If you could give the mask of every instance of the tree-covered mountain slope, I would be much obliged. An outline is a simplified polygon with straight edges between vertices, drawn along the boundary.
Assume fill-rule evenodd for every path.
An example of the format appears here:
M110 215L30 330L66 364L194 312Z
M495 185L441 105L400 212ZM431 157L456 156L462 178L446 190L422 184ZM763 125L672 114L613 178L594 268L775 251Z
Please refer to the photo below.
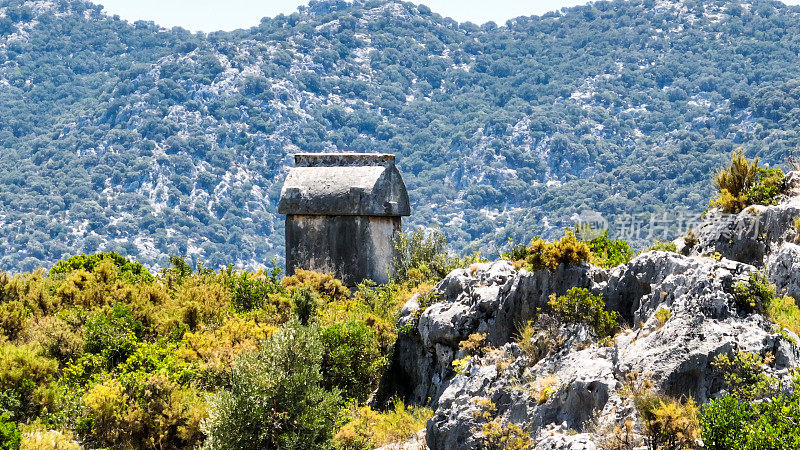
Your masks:
M292 152L357 150L396 153L414 204L410 225L441 226L456 249L492 252L511 237L524 241L537 234L556 234L574 214L591 208L610 218L703 210L707 204L709 175L738 146L772 164L781 163L798 142L800 97L800 10L772 1L625 1L601 2L539 17L520 17L503 26L460 24L414 4L382 0L313 2L293 15L264 19L254 29L200 35L143 22L127 23L86 2L62 0L0 0L0 268L26 271L73 253L114 250L153 266L165 266L170 253L215 266L235 260L240 266L257 266L283 254L283 224L275 205Z

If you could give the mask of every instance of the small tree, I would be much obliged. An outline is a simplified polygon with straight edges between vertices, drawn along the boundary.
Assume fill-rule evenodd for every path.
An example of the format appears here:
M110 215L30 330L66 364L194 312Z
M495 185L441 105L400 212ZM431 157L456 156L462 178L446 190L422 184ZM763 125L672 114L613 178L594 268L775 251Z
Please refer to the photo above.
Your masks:
M787 188L786 179L783 171L778 168L769 168L759 167L759 157L755 158L751 161L747 160L740 148L732 154L730 166L717 172L713 180L719 194L718 198L712 201L712 206L717 206L727 213L738 213L748 206L756 204L765 205L775 204L780 195L786 192Z

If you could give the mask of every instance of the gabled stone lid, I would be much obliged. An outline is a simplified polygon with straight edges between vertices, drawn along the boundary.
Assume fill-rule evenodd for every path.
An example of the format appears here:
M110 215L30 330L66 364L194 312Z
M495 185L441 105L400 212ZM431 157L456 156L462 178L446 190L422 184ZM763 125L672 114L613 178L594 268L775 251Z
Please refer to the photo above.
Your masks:
M372 216L410 216L410 206L407 191L401 176L395 165L395 156L390 154L344 153L300 153L295 155L295 167L291 169L284 183L278 207L279 213L290 215L349 215Z

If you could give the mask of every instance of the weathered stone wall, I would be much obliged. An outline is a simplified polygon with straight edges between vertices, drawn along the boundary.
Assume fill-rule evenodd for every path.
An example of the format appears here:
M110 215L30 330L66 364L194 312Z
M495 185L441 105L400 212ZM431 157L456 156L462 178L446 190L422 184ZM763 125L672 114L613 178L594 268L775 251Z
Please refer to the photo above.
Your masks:
M292 274L296 268L315 270L324 273L331 273L349 286L354 286L366 278L381 284L389 282L388 273L393 254L393 241L395 236L401 229L401 217L333 216L307 215L287 215L286 224L287 273Z

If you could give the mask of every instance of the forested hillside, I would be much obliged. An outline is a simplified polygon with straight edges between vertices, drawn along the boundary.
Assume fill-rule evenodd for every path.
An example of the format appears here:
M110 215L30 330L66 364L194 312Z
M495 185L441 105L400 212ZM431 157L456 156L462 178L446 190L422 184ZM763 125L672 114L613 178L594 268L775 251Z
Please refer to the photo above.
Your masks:
M110 17L88 2L63 0L1 0L0 5L0 249L0 269L28 270L80 252L115 251L151 266L167 266L170 253L217 267L232 261L243 267L257 267L283 254L283 225L275 206L290 155L297 151L375 151L396 153L414 204L411 224L441 227L457 251L481 249L485 254L515 238L559 234L574 213L591 208L612 217L627 214L678 213L678 205L700 213L707 205L710 173L738 146L772 164L781 163L798 143L800 96L800 10L772 1L606 1L536 17L517 18L504 25L459 23L412 4L383 0L314 2L292 15L266 19L250 30L203 35Z

